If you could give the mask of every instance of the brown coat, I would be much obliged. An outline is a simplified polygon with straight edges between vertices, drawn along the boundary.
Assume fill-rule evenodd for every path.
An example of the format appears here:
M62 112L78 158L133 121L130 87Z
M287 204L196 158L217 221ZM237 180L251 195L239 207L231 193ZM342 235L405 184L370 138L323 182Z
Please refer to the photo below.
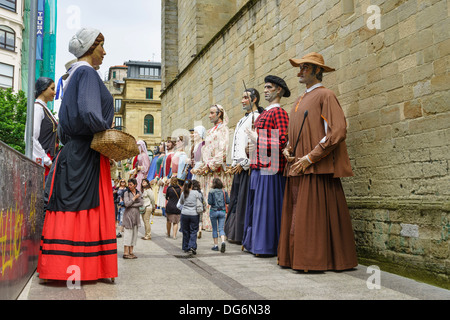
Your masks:
M334 178L353 176L349 158L345 141L347 124L343 111L333 91L323 87L319 87L307 93L300 102L296 112L296 107L300 97L296 100L290 113L288 132L289 143L293 150L296 143L300 129L304 116L305 111L308 110L308 115L305 121L295 154L296 160L308 154L313 164L307 168L304 174L333 174ZM301 175L290 170L291 166L287 165L285 171L285 176L297 176ZM324 119L327 124L327 133L325 134ZM325 141L320 141L326 136Z

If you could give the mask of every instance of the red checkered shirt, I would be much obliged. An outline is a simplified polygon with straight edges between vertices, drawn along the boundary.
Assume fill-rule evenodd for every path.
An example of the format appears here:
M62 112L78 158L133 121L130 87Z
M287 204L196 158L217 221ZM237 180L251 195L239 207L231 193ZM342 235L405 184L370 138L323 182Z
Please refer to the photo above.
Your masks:
M256 152L253 152L251 156L251 163L250 167L253 169L267 168L266 171L272 173L270 174L282 173L286 164L286 160L282 153L282 151L287 142L286 134L289 122L288 113L280 107L274 107L263 112L257 119L254 125L258 134L258 138L256 148Z

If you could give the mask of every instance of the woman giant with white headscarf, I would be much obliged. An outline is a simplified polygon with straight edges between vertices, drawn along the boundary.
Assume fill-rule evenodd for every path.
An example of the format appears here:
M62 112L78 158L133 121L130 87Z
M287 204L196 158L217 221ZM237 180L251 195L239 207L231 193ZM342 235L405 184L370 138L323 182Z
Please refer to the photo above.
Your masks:
M197 126L194 128L193 137L194 142L193 144L191 154L191 161L192 169L191 171L193 174L191 179L201 182L200 179L201 181L202 176L195 174L194 175L195 169L196 170L200 168L202 164L202 149L205 144L205 141L204 141L206 133L206 129L202 126ZM205 185L201 183L201 184L202 189Z
M94 134L111 128L114 114L113 99L99 75L94 68L101 64L106 53L104 49L104 37L97 29L82 28L70 41L68 50L79 59L71 69L59 113L59 136L64 146L54 161L53 169L46 182L50 184L37 270L41 279L68 280L68 267L76 265L79 269L77 280L84 281L118 277L117 261L117 244L115 228L114 202L111 187L111 179L109 159L89 147Z

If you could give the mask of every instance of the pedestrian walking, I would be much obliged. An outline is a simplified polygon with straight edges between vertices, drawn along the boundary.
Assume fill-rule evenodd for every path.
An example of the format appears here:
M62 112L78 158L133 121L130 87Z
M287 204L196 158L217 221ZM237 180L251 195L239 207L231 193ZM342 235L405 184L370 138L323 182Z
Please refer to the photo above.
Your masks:
M47 180L50 185L48 202L42 234L37 271L41 279L66 280L70 277L67 273L68 267L76 265L80 268L77 279L83 281L117 277L118 273L113 193L111 191L111 177L109 159L90 147L94 134L111 128L114 116L113 98L94 67L101 65L105 54L104 37L97 29L83 28L76 33L69 42L69 51L77 57L78 61L72 65L59 111L59 138L64 146L55 159L53 166L54 170Z
M171 231L172 228L172 238L176 239L178 229L178 225L180 221L180 217L181 211L177 206L179 200L181 195L181 188L178 183L178 180L176 176L170 178L170 183L167 189L166 194L166 201L167 199L166 208L166 216L167 236L170 237Z
M353 175L345 141L346 133L346 121L344 113L334 93L321 84L323 72L331 72L335 70L325 65L322 55L313 52L300 59L290 59L292 66L300 68L298 75L300 83L305 84L306 92L296 100L290 112L290 122L288 131L289 145L283 153L289 162L284 174L288 177L283 205L278 256L278 265L301 270L343 270L352 268L357 266L356 248L351 220L340 178Z
M181 228L183 236L182 241L182 249L185 253L196 254L197 246L197 234L199 227L199 215L201 212L197 211L198 203L202 205L202 211L206 210L203 205L204 201L203 196L200 190L200 185L198 181L194 180L186 180L183 186L183 192L182 192L178 203L178 207L181 208Z
M212 187L208 194L208 203L211 207L210 208L210 217L212 228L212 233L214 245L210 250L218 251L218 237L220 236L222 241L220 250L223 254L226 248L224 226L227 211L228 211L227 205L230 201L228 194L224 189L222 181L218 178L214 178L212 183Z
M124 242L124 252L123 259L135 259L138 257L134 255L134 247L136 246L138 234L138 229L140 226L140 218L139 207L143 206L144 202L142 195L137 188L137 180L134 178L128 180L128 190L124 194L124 200L125 210L123 219L124 235L123 244Z
M150 183L147 178L143 178L141 187L142 193L142 197L144 202L143 209L144 207L143 219L145 230L145 235L141 238L144 240L151 240L151 224L150 219L155 210L155 199L153 191Z

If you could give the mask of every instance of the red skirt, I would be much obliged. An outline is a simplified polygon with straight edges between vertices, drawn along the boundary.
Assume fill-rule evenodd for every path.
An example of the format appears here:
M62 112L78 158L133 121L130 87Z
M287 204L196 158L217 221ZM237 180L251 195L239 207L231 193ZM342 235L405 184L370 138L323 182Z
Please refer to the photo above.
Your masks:
M117 245L115 229L115 210L111 185L110 166L108 158L101 155L100 160L99 195L101 204L96 208L74 212L46 211L37 270L41 279L66 280L70 277L74 280L86 281L107 278L114 278L118 276Z

